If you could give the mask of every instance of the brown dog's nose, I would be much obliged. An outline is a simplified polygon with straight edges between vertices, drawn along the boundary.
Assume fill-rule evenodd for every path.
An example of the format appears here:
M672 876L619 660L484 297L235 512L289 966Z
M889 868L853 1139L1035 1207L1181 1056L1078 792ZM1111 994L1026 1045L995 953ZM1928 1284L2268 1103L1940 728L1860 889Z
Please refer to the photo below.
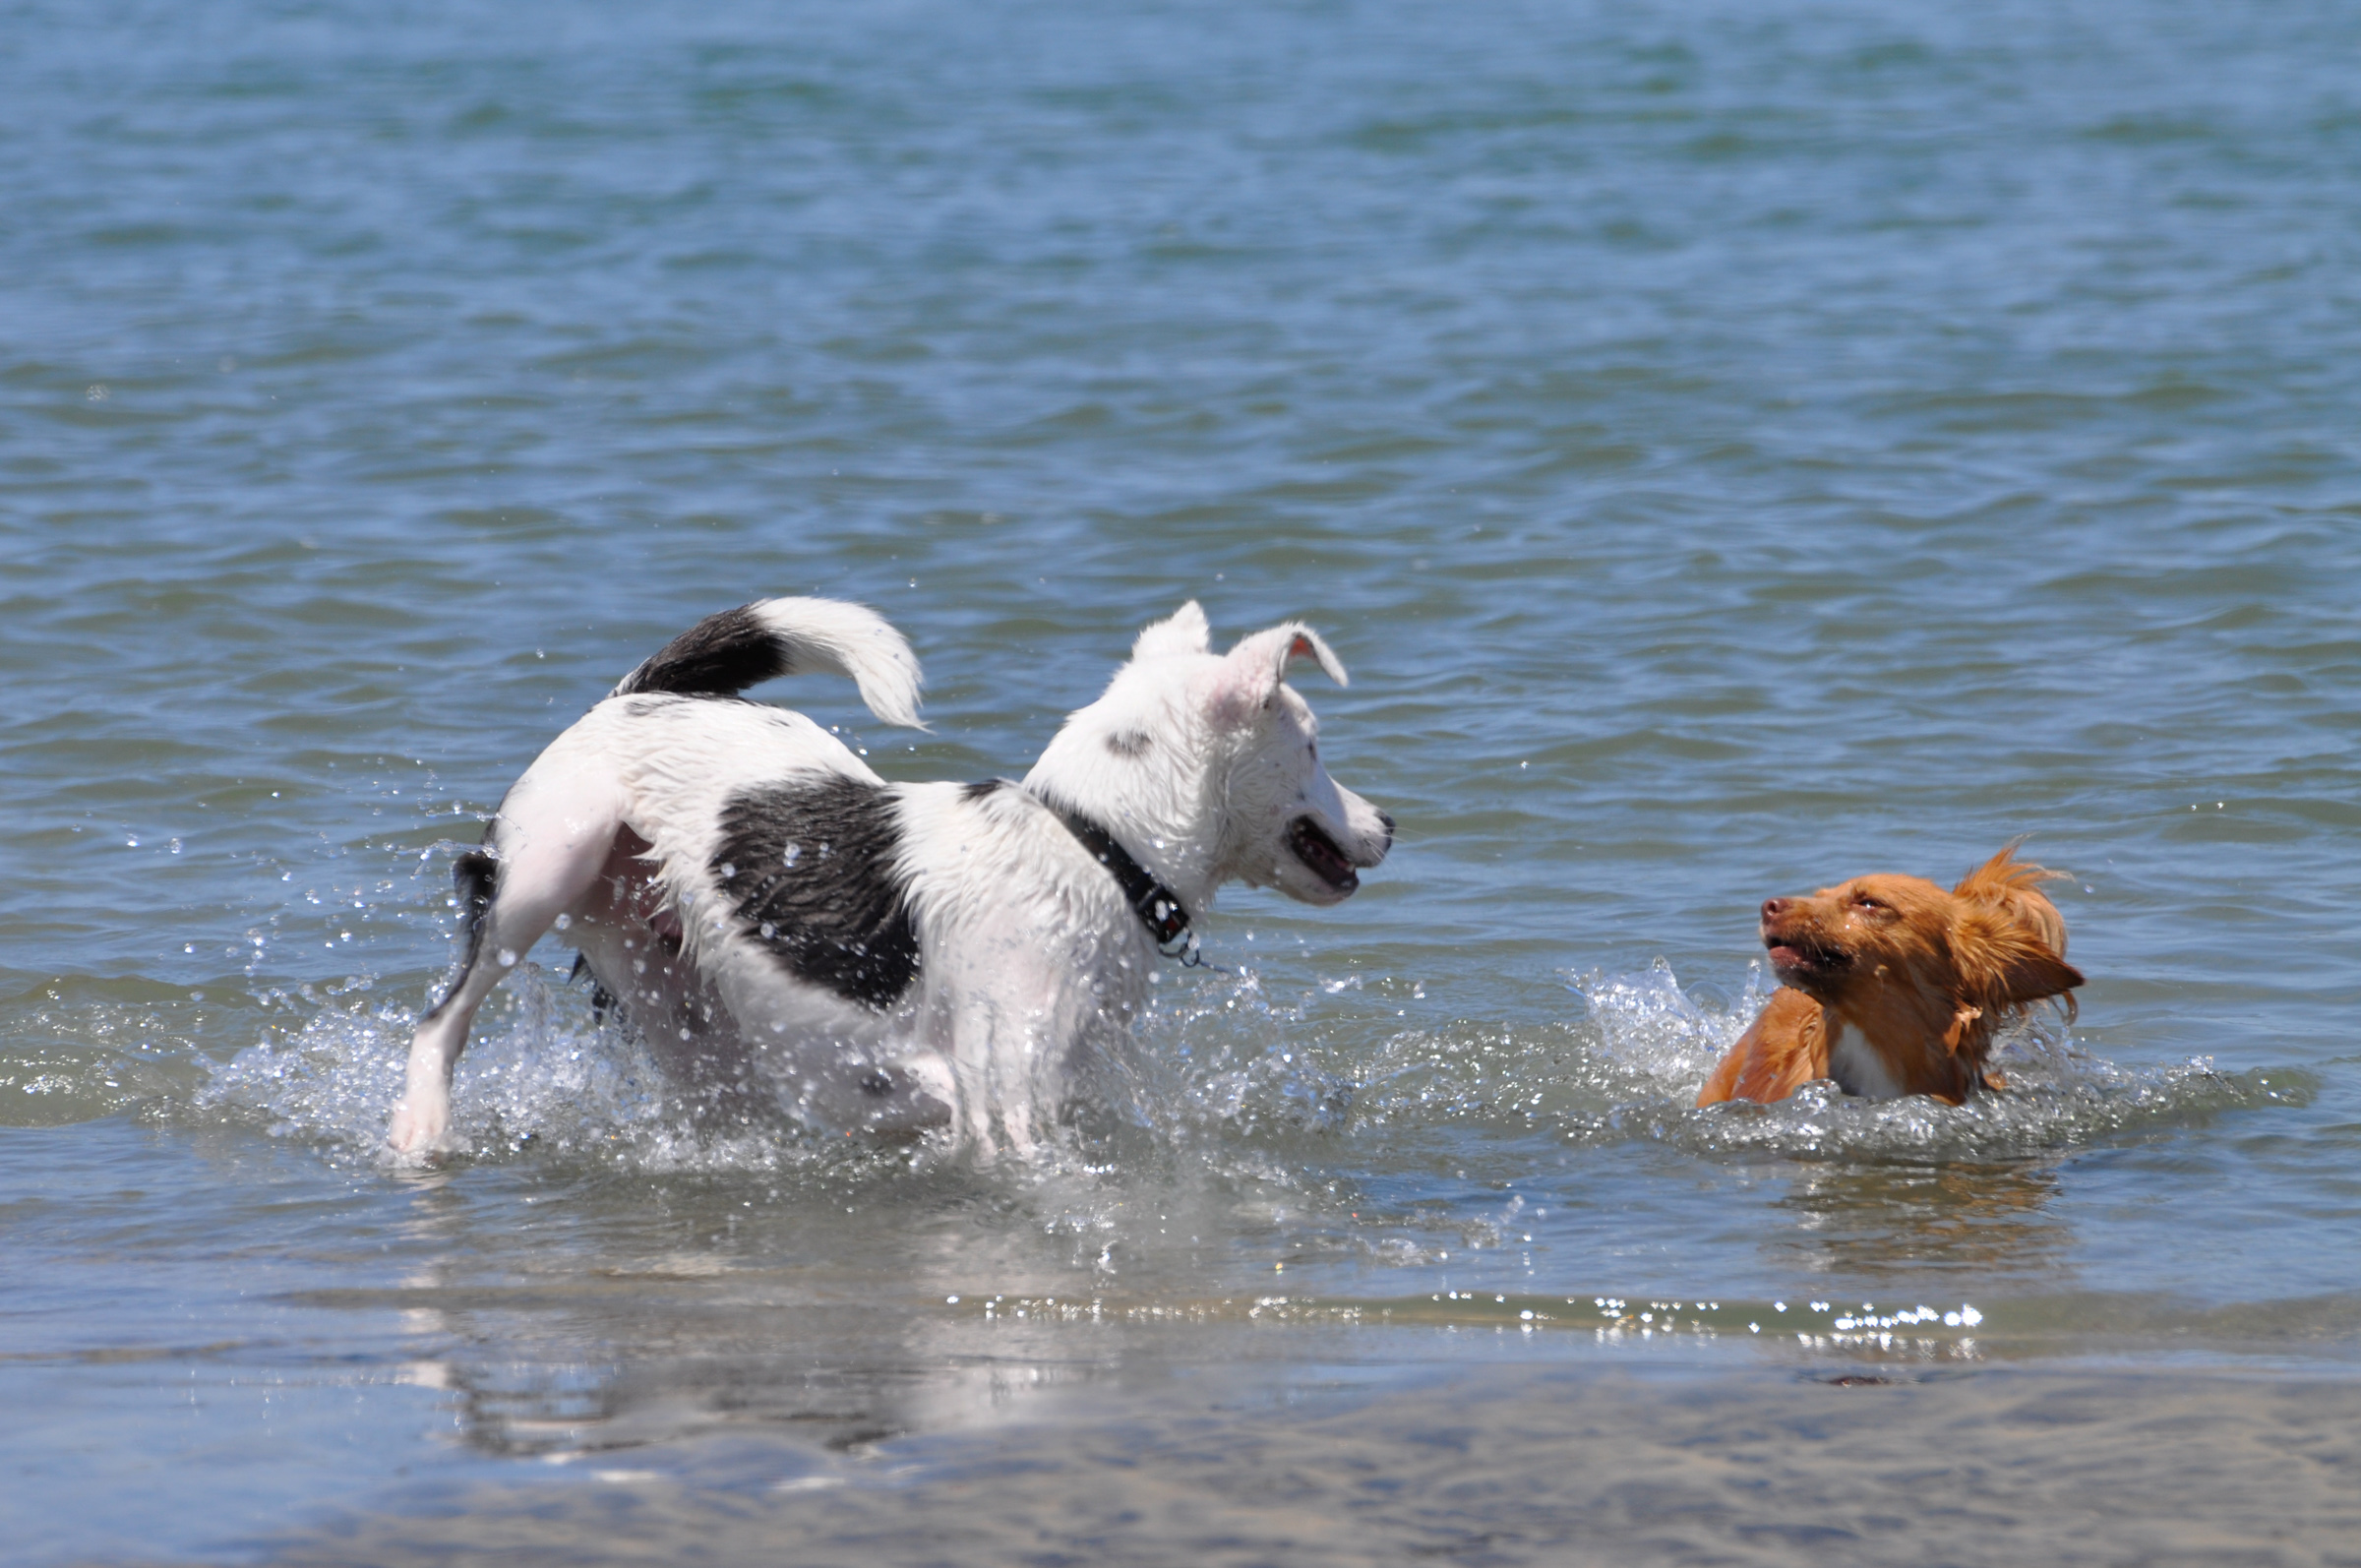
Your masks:
M1767 921L1775 919L1782 914L1786 906L1786 901L1779 897L1773 897L1765 901L1761 908L1762 918Z

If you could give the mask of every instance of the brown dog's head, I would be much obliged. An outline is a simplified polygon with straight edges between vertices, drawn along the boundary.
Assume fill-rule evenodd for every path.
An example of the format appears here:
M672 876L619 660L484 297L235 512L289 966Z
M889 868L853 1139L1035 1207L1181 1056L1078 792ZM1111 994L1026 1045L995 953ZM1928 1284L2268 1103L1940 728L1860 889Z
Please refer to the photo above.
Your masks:
M1773 898L1762 906L1761 934L1780 981L1852 1016L1873 1035L1929 1029L1958 1051L1964 1030L1981 1043L1999 1019L2044 997L2067 995L2085 977L2064 960L2065 923L2036 883L2066 874L2015 860L2013 843L1947 892L1924 878L1895 874L1865 874L1804 897Z

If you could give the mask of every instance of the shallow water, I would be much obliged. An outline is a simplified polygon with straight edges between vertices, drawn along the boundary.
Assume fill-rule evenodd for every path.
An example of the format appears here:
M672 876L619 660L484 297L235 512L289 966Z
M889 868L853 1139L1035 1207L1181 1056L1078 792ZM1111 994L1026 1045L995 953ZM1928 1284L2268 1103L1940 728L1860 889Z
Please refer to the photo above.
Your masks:
M0 228L0 771L14 818L0 917L0 1525L24 1561L443 1560L471 1551L866 1560L1539 1560L1575 1548L1693 1560L2318 1560L2350 1532L2361 1296L2361 1048L2354 1044L2361 397L2352 216L2361 195L2361 18L2338 6L1625 6L940 7L20 7L0 30L10 199ZM484 1016L458 1091L471 1156L420 1176L375 1157L409 1021L451 964L450 860L538 747L672 631L756 594L818 591L875 604L927 666L929 733L886 731L827 680L772 688L905 779L1017 774L1150 619L1198 596L1224 638L1302 614L1353 668L1346 691L1305 679L1335 772L1401 821L1395 855L1333 912L1236 890L1204 925L1215 972L1169 970L1136 1040L1088 1068L1059 1146L1029 1169L690 1118L544 948ZM1687 1108L1759 998L1755 905L1868 869L1952 877L2018 833L2059 868L2082 1009L2012 1036L2000 1100Z

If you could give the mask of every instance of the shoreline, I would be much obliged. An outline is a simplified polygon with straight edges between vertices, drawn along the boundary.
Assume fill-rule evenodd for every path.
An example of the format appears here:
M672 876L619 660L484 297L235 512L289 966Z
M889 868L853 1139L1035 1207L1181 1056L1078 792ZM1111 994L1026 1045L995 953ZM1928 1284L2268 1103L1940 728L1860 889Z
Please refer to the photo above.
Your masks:
M272 1563L629 1562L692 1552L709 1561L1199 1564L1568 1561L1567 1553L1633 1553L1650 1562L2344 1563L2361 1527L2361 1381L2283 1373L2078 1368L1955 1370L1873 1381L1770 1369L1547 1367L1461 1367L1379 1388L1298 1365L1276 1380L1247 1368L1189 1368L1042 1401L1028 1417L987 1429L860 1443L830 1454L745 1432L594 1458L523 1480L422 1492L258 1545Z

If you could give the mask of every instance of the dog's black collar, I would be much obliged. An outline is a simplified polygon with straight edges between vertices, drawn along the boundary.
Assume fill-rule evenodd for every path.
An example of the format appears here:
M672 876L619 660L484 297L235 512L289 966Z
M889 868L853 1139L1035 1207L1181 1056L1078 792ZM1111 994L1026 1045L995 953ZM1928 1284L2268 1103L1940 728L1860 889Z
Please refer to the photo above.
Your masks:
M1101 823L1078 813L1052 804L1051 809L1064 826L1116 877L1131 907L1164 955L1191 961L1196 948L1189 915L1178 894L1141 866Z

